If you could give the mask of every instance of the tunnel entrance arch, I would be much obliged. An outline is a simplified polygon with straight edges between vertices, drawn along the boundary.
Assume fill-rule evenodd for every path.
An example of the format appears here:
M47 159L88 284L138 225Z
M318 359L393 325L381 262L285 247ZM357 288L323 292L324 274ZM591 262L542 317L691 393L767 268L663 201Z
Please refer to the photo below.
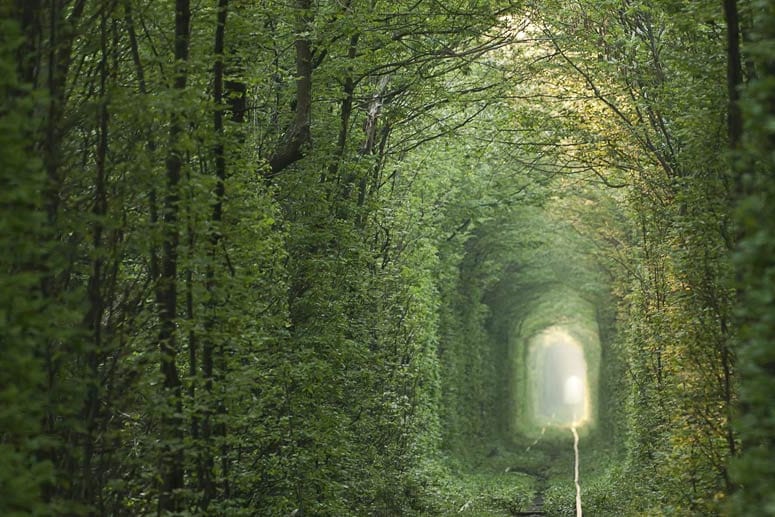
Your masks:
M565 286L559 285L551 288L519 308L519 317L514 319L508 341L506 389L508 393L506 432L516 440L546 438L545 433L553 427L560 431L556 436L565 436L565 429L575 423L582 434L594 432L597 426L601 360L601 344L598 325L596 300Z
M588 351L579 333L560 325L545 328L525 341L525 364L524 391L527 403L522 412L523 418L527 418L527 429L542 429L546 427L582 427L593 420L594 394L596 368L588 366Z

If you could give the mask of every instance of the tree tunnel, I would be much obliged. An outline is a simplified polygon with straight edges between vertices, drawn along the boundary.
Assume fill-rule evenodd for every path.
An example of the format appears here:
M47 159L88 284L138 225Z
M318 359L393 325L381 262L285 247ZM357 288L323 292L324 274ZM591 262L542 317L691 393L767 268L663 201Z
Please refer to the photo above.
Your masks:
M572 287L560 285L548 285L535 301L525 306L512 317L513 324L507 339L507 377L511 380L508 413L511 417L509 432L519 435L532 436L542 432L546 427L555 428L571 427L592 428L596 422L601 350L595 305Z
M499 255L488 267L498 267L498 280L482 293L469 287L464 292L469 295L478 293L488 315L485 323L486 337L475 338L479 347L492 348L493 352L479 353L480 360L493 362L494 393L487 395L481 389L475 394L471 383L463 382L468 395L460 392L459 399L463 405L477 399L492 397L492 422L502 439L516 443L542 435L566 436L564 428L575 426L587 434L598 426L598 417L600 380L602 349L600 336L607 323L598 321L602 314L607 314L610 297L606 282L586 243L573 229L549 219L545 211L524 209L516 218L530 222L531 234L526 224L503 223L484 228L471 244L468 256L476 258L496 250ZM472 284L479 282L476 272L477 262L471 260L471 269L462 269L463 277ZM475 337L475 333L467 332L467 336ZM488 371L485 364L479 371Z
M604 272L597 263L588 243L563 219L565 212L548 213L546 207L525 207L481 228L469 242L459 270L459 287L447 298L451 310L441 322L445 333L440 350L443 368L444 438L447 447L457 454L466 454L480 443L499 444L501 450L523 450L540 436L542 441L568 440L570 426L577 427L582 436L609 435L609 422L599 420L608 416L610 384L608 366L602 367L604 354L610 354L600 337L607 338L612 319L612 299Z
M627 394L621 381L623 372L614 332L615 306L607 272L597 261L594 246L566 219L569 211L545 207L522 207L479 228L469 240L457 271L455 290L447 291L440 324L442 335L438 351L441 361L443 446L456 469L464 465L476 474L497 472L502 486L520 487L532 496L512 508L541 513L544 500L553 510L574 501L573 457L581 438L582 450L602 455L618 455L621 441L620 407Z

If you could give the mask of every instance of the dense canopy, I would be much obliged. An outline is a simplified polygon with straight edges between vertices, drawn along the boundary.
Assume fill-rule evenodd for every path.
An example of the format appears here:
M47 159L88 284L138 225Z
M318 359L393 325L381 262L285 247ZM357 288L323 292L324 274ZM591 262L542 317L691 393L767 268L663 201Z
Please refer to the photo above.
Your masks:
M587 515L775 515L775 48L775 3L767 0L61 0L0 0L0 450L0 515L240 515L277 516L576 515L572 433L580 436L580 494Z

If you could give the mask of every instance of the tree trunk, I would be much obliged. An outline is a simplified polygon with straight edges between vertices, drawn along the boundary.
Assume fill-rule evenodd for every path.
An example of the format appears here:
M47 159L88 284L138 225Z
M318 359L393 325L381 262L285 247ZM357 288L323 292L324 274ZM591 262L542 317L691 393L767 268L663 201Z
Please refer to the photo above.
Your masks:
M306 34L311 30L308 26L311 22L311 0L296 0L295 7L300 13L296 22L296 30L299 35L294 44L296 55L296 83L297 87L296 96L296 106L293 121L282 141L269 160L272 173L277 174L304 156L304 146L310 142L311 138L310 126L311 122L312 90L312 72L313 68L311 43Z
M213 149L215 164L216 182L211 217L212 224L209 239L209 259L206 270L207 311L202 352L202 373L207 397L202 424L203 456L202 465L202 476L199 487L202 493L202 507L205 511L216 495L214 449L212 442L213 434L213 406L214 358L215 344L213 340L213 334L217 321L220 305L217 291L216 266L217 249L221 239L221 226L225 191L226 165L224 137L224 114L225 30L228 12L228 0L219 0L218 4L217 21L214 44L213 89L214 110L213 115L213 129L216 142ZM219 408L223 402L218 402Z
M108 128L109 116L106 97L107 93L108 67L107 10L101 16L100 32L101 59L100 63L99 106L97 116L98 138L95 156L94 196L92 211L94 218L92 230L92 244L95 257L92 262L92 268L87 287L89 302L89 310L86 317L86 323L92 336L91 348L87 353L87 381L86 398L82 412L83 421L86 429L82 465L82 476L81 499L86 503L94 503L99 487L95 485L92 467L96 437L95 432L100 404L99 394L100 374L99 366L104 347L103 332L103 318L105 310L104 283L104 229L103 222L107 212L107 180Z
M181 383L176 363L177 352L176 327L177 303L177 275L179 234L178 219L180 198L178 192L183 161L178 147L183 128L182 114L172 112L169 133L169 149L166 161L166 191L163 202L163 237L160 266L160 275L157 285L157 302L159 317L160 370L163 376L163 396L165 405L161 433L162 446L160 470L161 488L158 507L159 514L178 511L179 502L175 492L183 488L183 443ZM187 84L187 64L189 52L190 0L176 0L175 11L175 73L173 88L180 91L182 96Z
M742 83L742 64L740 48L740 26L738 9L736 0L724 0L724 9L727 26L727 77L728 99L727 126L729 145L731 149L737 149L741 140L743 129L742 113L739 105L740 95L739 89Z

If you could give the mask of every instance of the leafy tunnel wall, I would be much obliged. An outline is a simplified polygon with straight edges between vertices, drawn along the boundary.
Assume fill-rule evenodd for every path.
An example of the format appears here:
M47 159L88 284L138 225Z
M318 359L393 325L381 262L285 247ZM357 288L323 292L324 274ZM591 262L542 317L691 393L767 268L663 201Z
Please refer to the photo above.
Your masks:
M509 433L531 436L538 434L544 422L537 418L535 405L539 403L537 389L541 382L560 383L565 379L545 379L547 372L536 363L533 349L542 345L536 342L546 330L565 333L580 346L585 361L587 405L585 424L591 427L596 423L600 364L600 343L595 305L570 287L559 284L546 286L535 302L528 304L523 313L513 315L514 327L510 332L507 349L508 357L507 363L510 383L508 400L510 407L506 413L510 418L507 424Z
M469 241L459 265L459 276L456 289L446 294L441 329L448 329L442 336L442 373L444 396L446 444L450 448L465 451L481 440L513 445L540 435L544 423L536 420L535 361L531 365L530 344L548 328L559 328L581 346L586 364L588 404L584 431L596 434L613 432L608 386L618 384L622 371L604 366L604 358L613 356L613 303L603 272L593 258L590 245L569 224L547 207L534 207L512 212L483 225ZM545 436L561 436L560 432L549 431Z

